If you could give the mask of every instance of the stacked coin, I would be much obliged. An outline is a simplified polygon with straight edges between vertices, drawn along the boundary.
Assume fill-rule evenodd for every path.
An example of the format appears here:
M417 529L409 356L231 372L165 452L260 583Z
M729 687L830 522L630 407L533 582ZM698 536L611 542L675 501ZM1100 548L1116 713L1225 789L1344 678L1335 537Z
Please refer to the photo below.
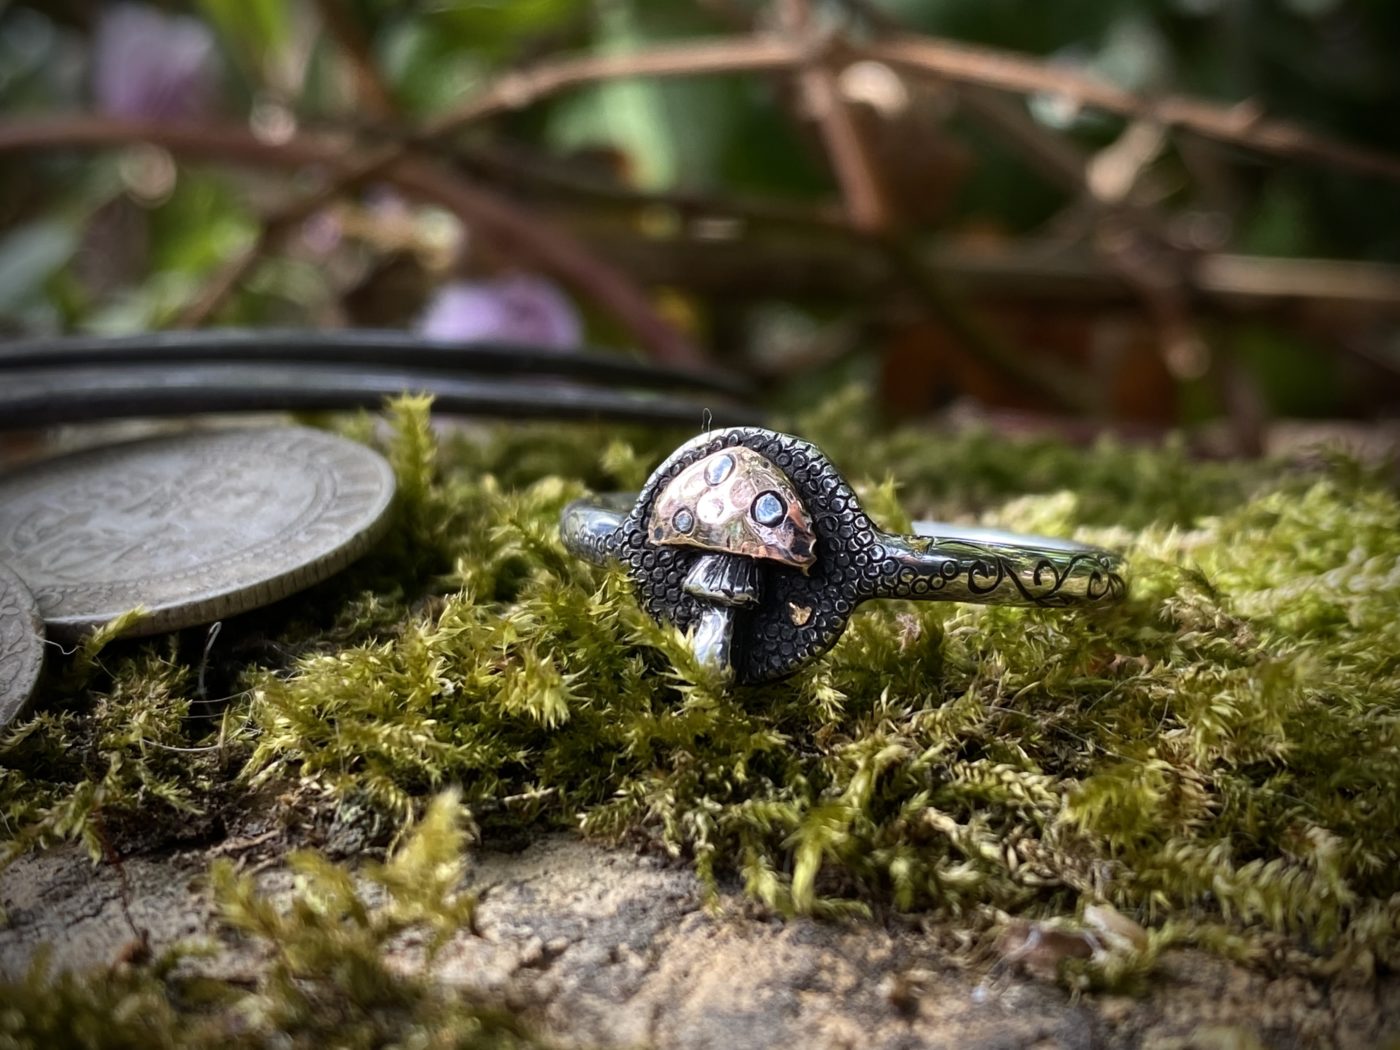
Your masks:
M208 622L263 606L329 577L363 554L385 529L395 481L388 463L374 451L331 434L298 426L200 431L140 440L34 463L0 478L0 557L27 586L52 638L76 638L137 607L145 612L131 634L151 634ZM12 659L0 641L0 659L6 675ZM0 725L9 718L0 706Z
M43 623L34 600L20 578L0 563L0 729L6 725L22 711L32 695L41 668L43 655Z

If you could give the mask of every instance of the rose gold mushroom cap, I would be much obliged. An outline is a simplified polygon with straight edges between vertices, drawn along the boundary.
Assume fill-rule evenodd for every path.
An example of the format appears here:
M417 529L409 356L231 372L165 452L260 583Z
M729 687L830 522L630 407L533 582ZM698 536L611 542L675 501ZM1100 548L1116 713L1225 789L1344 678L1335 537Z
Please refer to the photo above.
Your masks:
M691 465L671 480L654 503L647 530L652 543L689 546L779 562L807 571L816 560L815 539L809 516L789 478L766 458L745 447L737 446L717 452Z

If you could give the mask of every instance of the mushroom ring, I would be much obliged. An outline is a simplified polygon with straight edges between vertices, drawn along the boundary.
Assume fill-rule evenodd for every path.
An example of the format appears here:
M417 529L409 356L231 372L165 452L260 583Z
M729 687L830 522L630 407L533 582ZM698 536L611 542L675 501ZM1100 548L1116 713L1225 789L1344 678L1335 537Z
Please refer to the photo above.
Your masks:
M640 493L604 495L572 502L562 511L561 536L570 552L595 563L619 565L627 572L645 609L659 622L673 624L686 634L700 662L742 685L784 678L822 655L837 642L857 604L879 598L938 600L1061 608L1115 603L1126 597L1121 558L1110 551L1070 541L964 525L918 522L913 536L885 533L862 511L856 496L822 452L805 440L759 428L739 427L709 432L683 445L654 472Z

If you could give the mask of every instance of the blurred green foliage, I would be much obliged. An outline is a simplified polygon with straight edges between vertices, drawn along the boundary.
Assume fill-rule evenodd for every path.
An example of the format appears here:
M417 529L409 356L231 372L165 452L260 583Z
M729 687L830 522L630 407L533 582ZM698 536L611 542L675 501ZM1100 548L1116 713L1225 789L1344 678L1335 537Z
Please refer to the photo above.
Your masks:
M223 91L207 120L254 127L267 136L373 126L399 133L464 101L505 70L565 52L615 52L771 27L765 3L682 0L344 0L322 8L308 0L199 0L160 8L201 19L214 34ZM1242 101L1366 145L1400 152L1394 100L1400 97L1400 9L1385 0L1089 0L1050 4L1029 0L816 0L817 17L858 37L892 24L960 41L1009 48L1083 70L1145 94L1187 90L1224 103ZM0 157L7 188L0 205L0 330L38 332L69 329L132 330L169 325L222 263L254 238L257 217L296 188L281 175L188 165L131 150L96 156ZM835 188L816 135L794 118L792 92L769 76L721 76L671 80L639 78L594 84L503 116L457 143L463 148L510 146L566 172L600 173L636 189L830 200ZM1154 165L1168 191L1166 210L1204 210L1226 219L1226 248L1275 255L1400 260L1400 188L1348 174L1211 147L1188 154L1174 147ZM61 1L0 6L0 111L27 116L103 108L93 86L100 24L112 6ZM1037 231L1072 201L968 115L954 108L934 134L973 150L967 170L929 169L930 194L953 188L949 204L915 222L911 234L992 231L1004 238ZM345 319L345 303L414 237L392 239L366 219L326 258L295 239L285 253L303 268L251 283L217 319L242 323L325 323ZM1025 101L1034 118L1087 150L1105 146L1122 130L1124 122L1035 96ZM325 30L321 10L335 10L382 79L396 113L377 113L363 104L344 34ZM1273 325L1249 336L1253 345L1279 335ZM131 58L129 77L152 75ZM1339 406L1334 397L1313 399L1322 410ZM440 259L423 280L443 279Z

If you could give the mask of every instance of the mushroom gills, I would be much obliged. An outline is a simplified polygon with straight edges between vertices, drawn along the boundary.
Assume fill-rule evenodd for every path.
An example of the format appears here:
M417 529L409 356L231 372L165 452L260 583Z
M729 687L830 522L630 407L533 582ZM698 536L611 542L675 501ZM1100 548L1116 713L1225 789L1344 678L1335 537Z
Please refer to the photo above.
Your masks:
M689 594L704 601L728 607L752 606L758 603L760 595L757 565L750 559L729 554L713 553L698 558L689 573L684 584L684 590Z

